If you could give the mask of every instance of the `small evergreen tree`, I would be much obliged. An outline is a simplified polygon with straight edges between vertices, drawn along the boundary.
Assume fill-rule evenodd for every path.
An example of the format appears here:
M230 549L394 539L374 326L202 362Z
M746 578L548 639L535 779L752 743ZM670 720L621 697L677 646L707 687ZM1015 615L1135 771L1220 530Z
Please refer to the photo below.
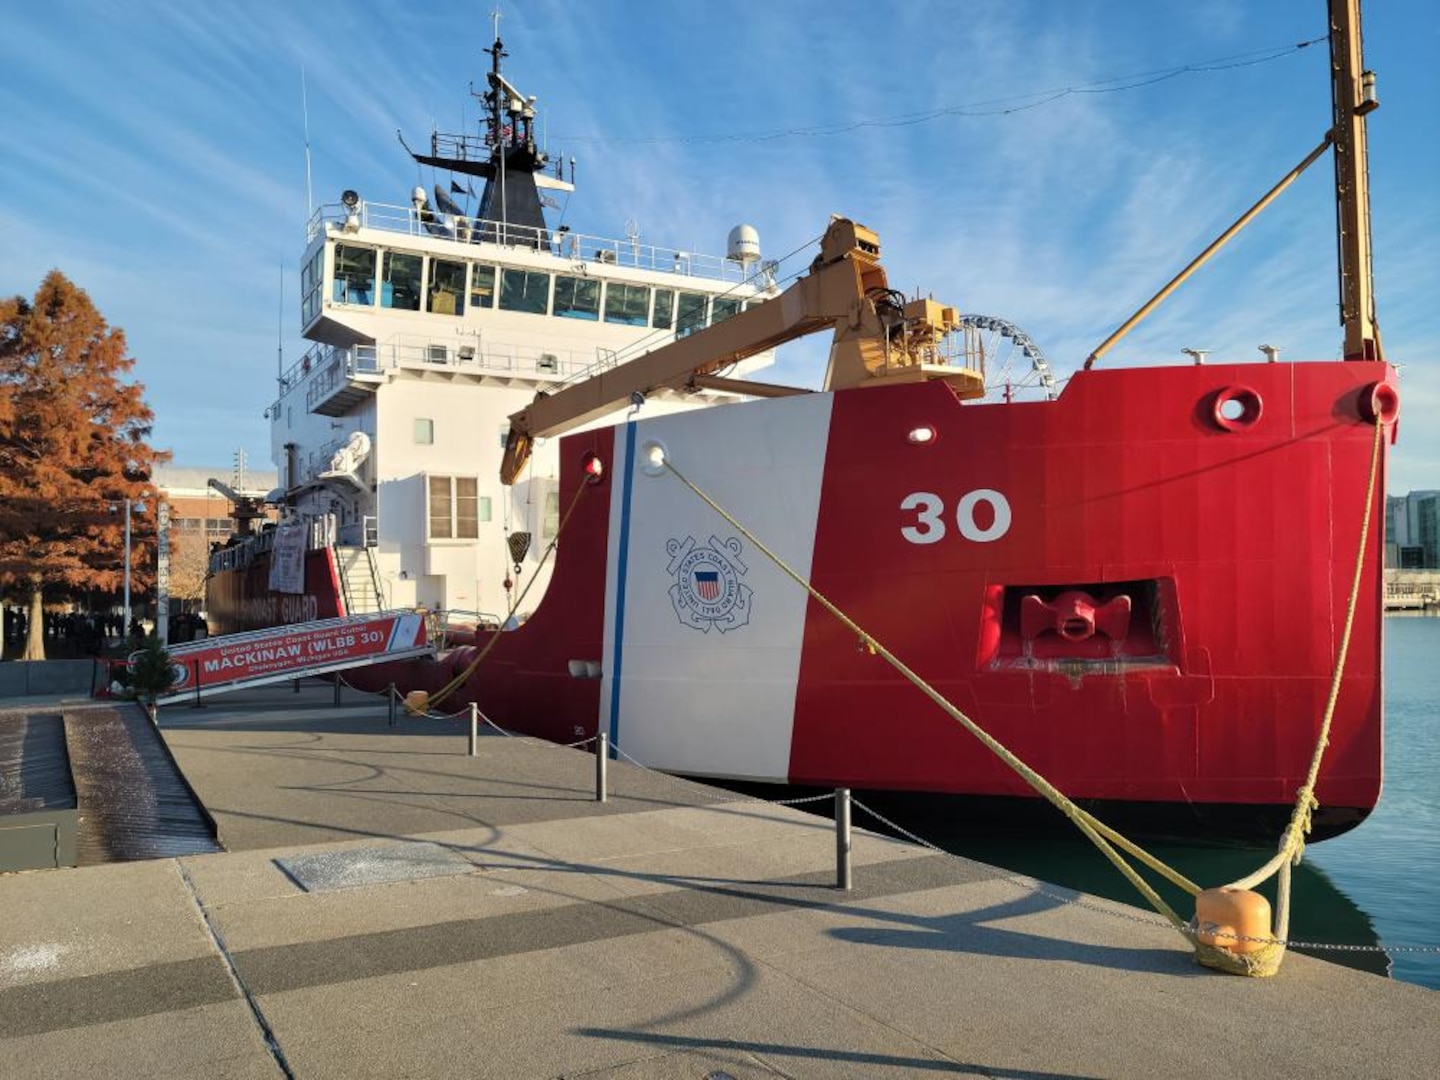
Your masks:
M139 698L151 704L175 685L177 678L172 659L157 635L152 633L146 637L141 649L132 657L129 667L129 685Z
M124 500L132 502L131 592L144 591L151 579L154 503L139 511L153 465L169 458L146 443L153 417L143 398L143 386L121 380L134 366L121 331L110 328L85 293L56 270L45 276L32 303L21 296L0 300L0 589L27 599L30 621L23 659L44 659L44 600L68 598L90 590L118 593L124 580Z

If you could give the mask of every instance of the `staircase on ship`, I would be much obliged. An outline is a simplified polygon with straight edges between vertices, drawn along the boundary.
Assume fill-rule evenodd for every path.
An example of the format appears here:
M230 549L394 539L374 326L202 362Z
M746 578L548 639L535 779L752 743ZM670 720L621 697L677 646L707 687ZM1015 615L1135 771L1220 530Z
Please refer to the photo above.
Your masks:
M375 546L377 535L374 518L367 518L357 545L337 544L334 549L342 595L347 615L379 613L388 609L387 596L375 556Z

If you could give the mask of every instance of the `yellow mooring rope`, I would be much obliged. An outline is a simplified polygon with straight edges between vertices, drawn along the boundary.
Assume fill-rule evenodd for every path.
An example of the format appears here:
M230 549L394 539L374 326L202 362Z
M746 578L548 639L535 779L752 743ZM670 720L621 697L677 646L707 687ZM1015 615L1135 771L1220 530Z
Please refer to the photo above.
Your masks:
M1313 808L1318 805L1313 794L1336 703L1353 624L1370 525L1373 498L1381 457L1382 423L1377 419L1372 463L1354 575L1343 634L1327 707L1305 784L1299 789L1295 810L1275 858L1247 878L1233 884L1230 888L1251 888L1279 870L1280 876L1275 939L1256 952L1241 954L1197 941L1194 928L1171 908L1115 848L1119 848L1193 897L1202 891L1199 886L1074 803L933 688L814 587L724 508L665 459L663 466L845 626L868 652L880 657L983 744L1077 826L1155 908L1196 948L1197 960L1206 966L1233 973L1260 976L1275 974L1283 954L1288 922L1290 867L1299 861Z
M1283 833L1277 854L1251 875L1231 883L1227 889L1251 890L1278 872L1274 939L1253 952L1240 953L1196 940L1196 959L1203 965L1234 974L1269 976L1277 972L1284 953L1288 930L1292 868L1300 863L1314 810L1320 805L1314 794L1324 753L1329 744L1329 735L1349 650L1372 518L1372 510L1382 454L1384 421L1378 415L1375 421L1371 463L1362 525L1343 630L1324 715L1304 784L1299 788L1291 819Z

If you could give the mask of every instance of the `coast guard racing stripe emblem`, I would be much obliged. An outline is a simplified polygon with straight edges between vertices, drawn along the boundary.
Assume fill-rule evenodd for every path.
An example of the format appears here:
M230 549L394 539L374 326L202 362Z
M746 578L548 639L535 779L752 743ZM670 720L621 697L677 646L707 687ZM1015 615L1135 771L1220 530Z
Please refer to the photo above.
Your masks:
M682 624L708 633L713 626L723 633L748 625L751 612L753 591L739 579L749 570L739 557L742 547L740 540L733 537L723 542L712 535L707 546L697 546L692 536L682 540L672 538L666 542L666 551L671 557L666 572L675 579L669 593L676 614Z

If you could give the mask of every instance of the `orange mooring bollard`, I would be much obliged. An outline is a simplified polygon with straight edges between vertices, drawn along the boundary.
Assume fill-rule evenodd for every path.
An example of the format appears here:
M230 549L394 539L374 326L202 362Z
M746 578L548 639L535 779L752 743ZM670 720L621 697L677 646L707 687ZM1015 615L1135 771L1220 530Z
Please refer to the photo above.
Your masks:
M1197 938L1201 943L1217 947L1236 954L1246 954L1259 951L1273 943L1271 905L1264 896L1252 891L1224 887L1204 890L1196 898Z
M412 690L405 694L404 700L406 711L414 715L423 715L428 711L429 697L428 690Z

